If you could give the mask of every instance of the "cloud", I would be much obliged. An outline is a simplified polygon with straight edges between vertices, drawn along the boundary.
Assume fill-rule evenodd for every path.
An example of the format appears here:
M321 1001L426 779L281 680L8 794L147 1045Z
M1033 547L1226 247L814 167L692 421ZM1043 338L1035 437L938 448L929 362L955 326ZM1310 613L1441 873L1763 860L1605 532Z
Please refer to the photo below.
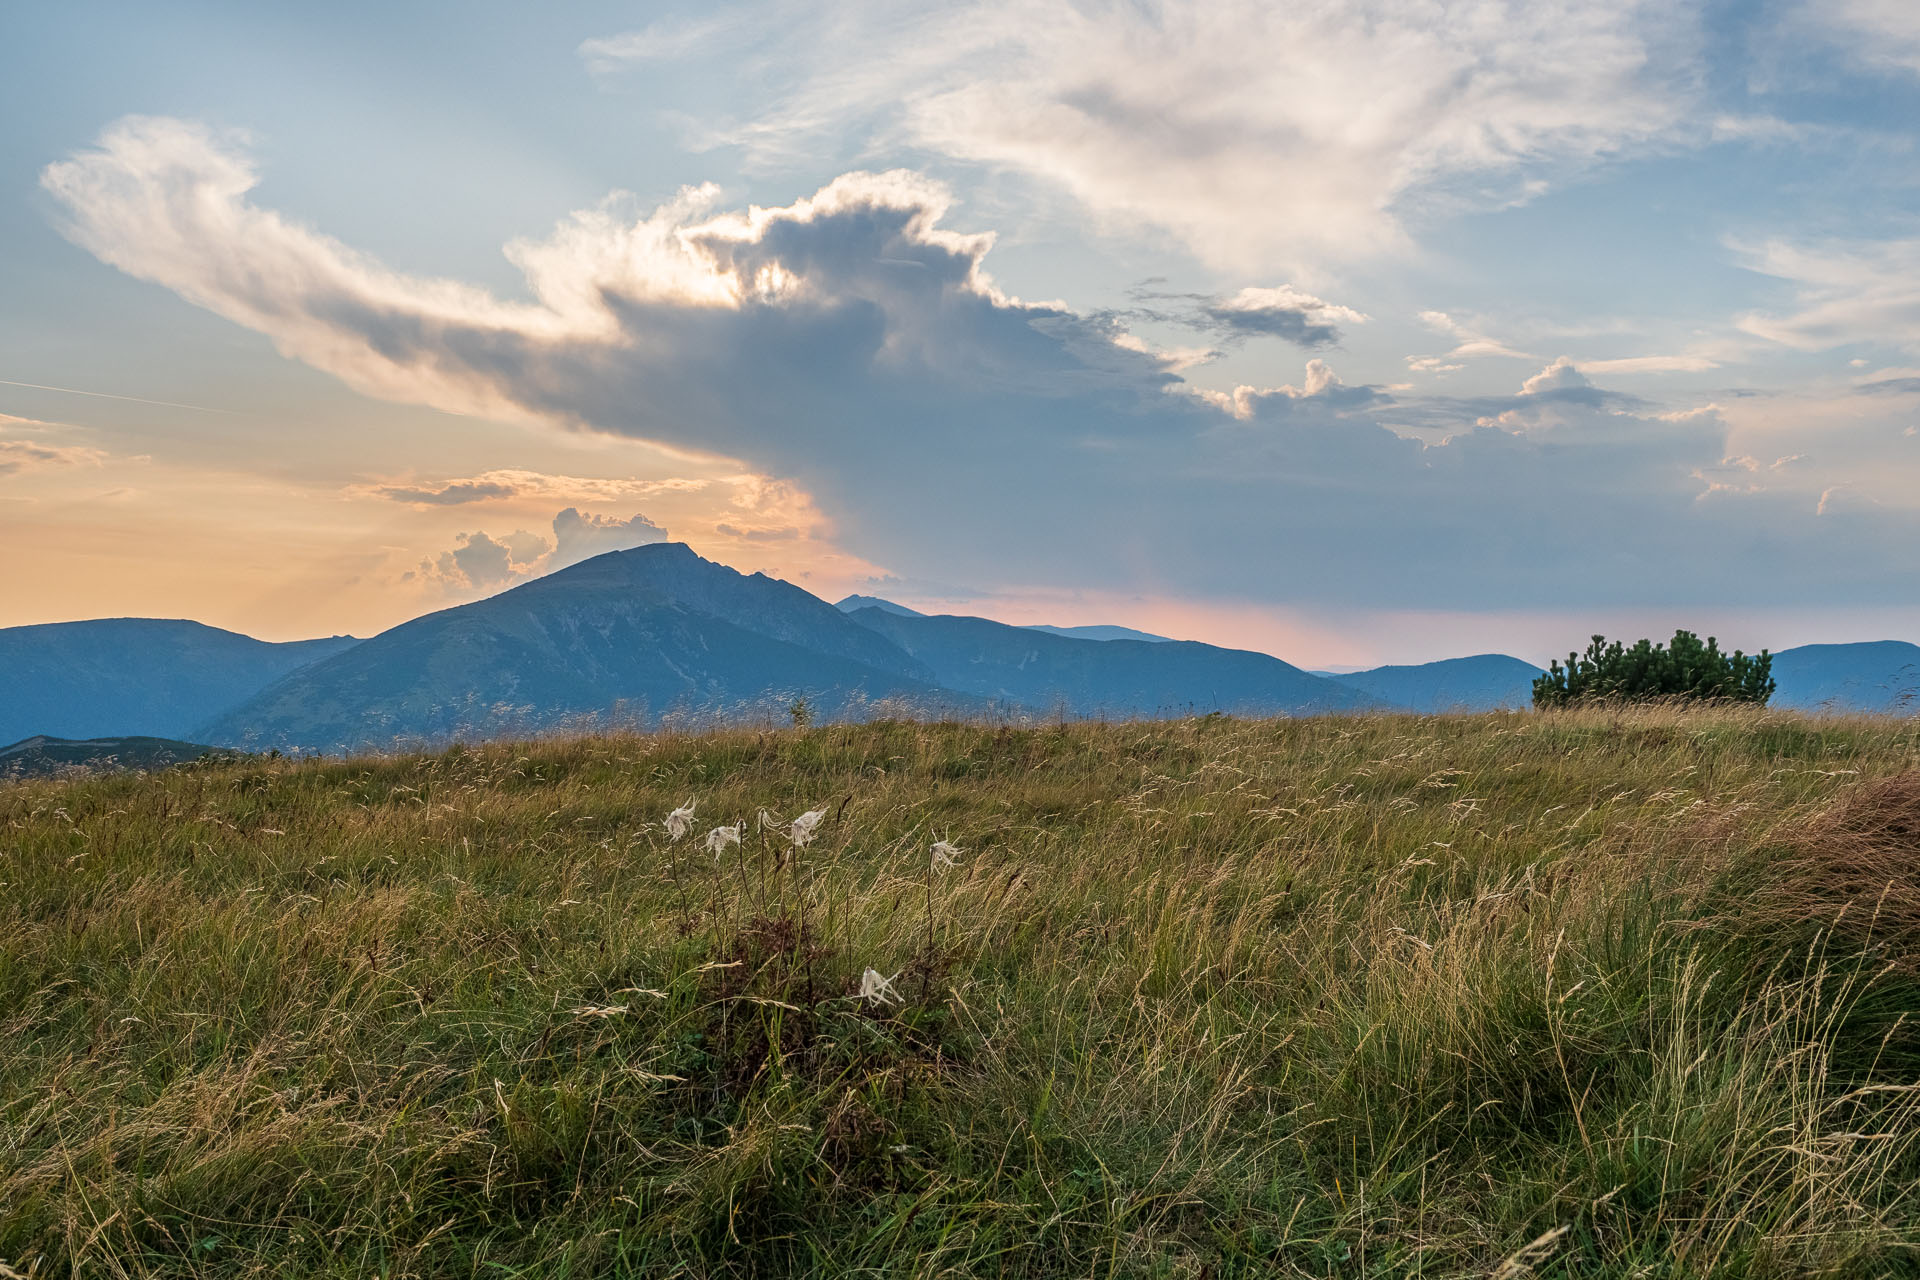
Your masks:
M1348 386L1323 360L1315 359L1307 363L1302 387L1289 385L1261 388L1241 384L1229 393L1201 389L1197 395L1241 421L1276 419L1296 414L1343 416L1362 407L1391 403L1392 397L1373 386Z
M373 490L381 496L409 504L433 506L455 505L511 497L518 492L513 485L495 481L476 480L472 481L453 481L436 488L412 486L378 486Z
M1626 373L1702 372L1719 367L1719 361L1700 355L1676 354L1672 355L1655 355L1584 361L1582 367L1586 372L1603 374Z
M736 484L737 531L803 524L773 512L819 503L842 547L910 579L1151 590L1242 601L1456 608L1765 599L1772 605L1870 599L1920 586L1920 543L1911 513L1889 507L1837 522L1819 517L1807 486L1713 494L1703 477L1734 451L1716 410L1658 415L1557 360L1511 396L1413 397L1344 382L1325 360L1310 361L1300 386L1201 391L1105 317L1009 297L985 269L992 236L947 229L945 190L913 173L847 174L789 205L717 213L710 193L694 192L651 212L585 211L509 253L527 274L531 302L508 304L466 284L409 277L249 201L252 163L227 140L179 122L129 121L45 175L68 215L67 233L108 261L269 335L284 351L378 394L456 409L468 406L740 460L765 479ZM475 573L498 573L499 553L479 547ZM582 517L575 546L610 531Z
M45 467L100 466L108 456L100 450L88 447L52 445L36 441L13 439L0 439L0 477Z
M473 476L431 481L391 482L351 485L345 491L352 496L372 496L421 507L457 505L473 502L522 498L552 498L594 502L649 499L669 494L697 493L718 483L737 487L750 477L696 478L677 477L655 480L557 475L522 469L495 469Z
M598 555L668 540L667 532L640 513L626 519L581 512L571 507L558 512L552 521L553 539L521 529L497 538L483 531L458 533L453 548L420 562L417 569L403 576L405 580L419 579L439 586L454 594L467 594L469 589L492 590L559 570Z
M1200 310L1205 319L1224 333L1234 336L1275 336L1308 348L1335 343L1341 336L1338 323L1362 324L1368 317L1350 308L1332 304L1284 285L1272 288L1247 287L1227 299L1207 302Z
M613 35L585 40L578 47L578 54L595 74L608 74L634 65L684 57L723 36L740 31L738 20L725 16L701 20L681 19L664 20L639 29Z
M571 507L558 513L553 522L555 538L554 548L543 564L543 571L548 572L613 550L623 550L668 540L667 531L638 513L624 521L614 517L585 514Z
M1271 287L1247 287L1228 297L1138 287L1128 292L1133 306L1113 314L1117 320L1140 320L1179 325L1205 332L1229 344L1255 337L1277 337L1308 349L1336 344L1343 337L1339 325L1365 323L1368 317L1352 308L1327 302L1287 284ZM1203 363L1220 353L1212 351L1160 352L1165 367L1173 371ZM1132 351L1149 353L1149 346L1127 334L1115 334L1115 339Z
M792 526L769 528L742 528L725 522L715 525L715 531L724 536L751 542L781 542L793 540L802 536L802 531Z
M59 428L57 424L0 413L0 478L49 467L101 466L110 456L99 449L84 446L53 444L40 439L20 437L40 435Z
M1825 518L1841 518L1863 516L1870 516L1881 509L1881 504L1851 484L1843 484L1828 487L1820 493L1816 514Z
M740 70L736 118L704 121L698 142L743 147L766 167L788 166L816 140L861 139L867 151L927 151L1069 192L1110 229L1165 232L1216 266L1271 270L1403 249L1407 211L1439 203L1499 204L1525 197L1565 172L1689 129L1697 91L1698 6L1638 0L1381 0L1365 4L1288 5L1259 0L989 0L964 5L847 0L829 7L766 4L747 10L758 39L731 60ZM662 28L630 38L649 53L674 42Z
M1758 144L1804 141L1818 132L1813 126L1798 122L1791 122L1769 114L1745 115L1723 114L1714 118L1711 125L1711 139L1716 142L1742 142Z
M1811 28L1824 34L1868 64L1920 74L1920 10L1907 0L1806 0L1805 13Z
M1796 309L1784 314L1753 312L1738 318L1738 327L1763 339L1800 350L1818 351L1859 342L1920 352L1920 238L1898 238L1875 241L1829 241L1800 243L1777 239L1754 246L1734 246L1750 269L1792 283Z
M1457 339L1457 345L1443 355L1435 356L1408 357L1407 362L1411 371L1437 373L1453 372L1463 368L1465 360L1483 357L1495 357L1531 360L1539 358L1490 337L1443 311L1429 310L1420 313L1418 319L1427 328Z
M1569 357L1562 356L1537 374L1527 379L1522 385L1521 394L1531 396L1572 391L1584 391L1593 389L1593 383L1580 372Z
M1539 357L1514 348L1441 311L1428 310L1420 313L1419 320L1428 328L1458 339L1458 345L1444 355L1407 357L1410 371L1440 373L1458 371L1469 358L1488 357L1535 360ZM1581 367L1585 372L1605 374L1624 373L1699 372L1719 367L1718 361L1705 355L1690 354L1654 355L1583 361Z
M506 542L498 541L481 532L460 534L458 544L439 558L438 567L443 576L460 578L472 585L485 588L501 585L515 577L514 551Z

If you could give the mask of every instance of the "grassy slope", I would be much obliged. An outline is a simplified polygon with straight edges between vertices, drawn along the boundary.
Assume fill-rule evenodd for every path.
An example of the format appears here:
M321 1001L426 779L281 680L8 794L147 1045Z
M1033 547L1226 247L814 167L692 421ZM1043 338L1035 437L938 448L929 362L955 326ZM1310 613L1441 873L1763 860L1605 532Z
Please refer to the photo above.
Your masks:
M1443 719L1385 718L1004 729L907 725L525 744L427 757L240 765L0 788L0 1261L41 1274L821 1275L1518 1276L1904 1274L1913 1270L1919 1044L1897 1017L1920 995L1920 915L1909 883L1920 832L1920 742L1912 724L1656 711ZM815 844L784 862L772 833L712 859L696 841L715 822L831 806ZM904 1005L873 1008L851 995L868 965L896 979ZM698 796L696 836L669 847L659 819ZM932 875L926 849L946 836L966 850L960 867Z

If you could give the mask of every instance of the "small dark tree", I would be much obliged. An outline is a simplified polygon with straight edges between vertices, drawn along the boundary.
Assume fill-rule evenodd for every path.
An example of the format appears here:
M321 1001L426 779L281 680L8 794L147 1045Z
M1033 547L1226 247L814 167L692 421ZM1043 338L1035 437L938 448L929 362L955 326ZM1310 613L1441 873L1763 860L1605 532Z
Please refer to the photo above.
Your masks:
M1535 707L1557 706L1586 701L1641 701L1665 698L1682 698L1766 704L1776 686L1770 674L1771 656L1765 649L1755 656L1723 653L1712 636L1703 643L1694 634L1681 629L1665 647L1643 639L1630 648L1595 634L1584 655L1570 653L1564 668L1556 661L1532 686Z

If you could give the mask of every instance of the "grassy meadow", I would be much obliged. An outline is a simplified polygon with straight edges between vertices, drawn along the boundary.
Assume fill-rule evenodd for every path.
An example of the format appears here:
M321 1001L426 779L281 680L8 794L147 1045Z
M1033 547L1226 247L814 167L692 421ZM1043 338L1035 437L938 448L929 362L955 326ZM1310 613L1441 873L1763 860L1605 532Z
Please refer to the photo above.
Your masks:
M907 724L538 741L378 759L222 762L168 772L0 784L0 1276L422 1276L1753 1277L1920 1276L1920 728L1915 722L1651 708L1489 716L1011 727ZM760 821L826 809L811 842ZM692 799L692 831L671 841L664 820ZM708 852L709 829L739 821L745 838Z

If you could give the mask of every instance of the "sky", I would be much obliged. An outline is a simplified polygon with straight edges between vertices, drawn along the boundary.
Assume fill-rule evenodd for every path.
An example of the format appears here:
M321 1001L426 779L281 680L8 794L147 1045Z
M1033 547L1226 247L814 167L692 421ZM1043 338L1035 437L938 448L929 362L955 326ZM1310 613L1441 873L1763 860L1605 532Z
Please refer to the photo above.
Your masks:
M107 616L189 617L271 639L376 631L613 549L673 538L722 563L784 577L831 600L850 591L1015 622L1108 623L1268 651L1305 666L1407 662L1496 650L1543 662L1599 631L1632 638L1686 627L1746 648L1920 636L1920 14L1909 0L1378 0L1277 5L1229 0L994 0L984 3L118 5L76 2L0 12L0 626Z

